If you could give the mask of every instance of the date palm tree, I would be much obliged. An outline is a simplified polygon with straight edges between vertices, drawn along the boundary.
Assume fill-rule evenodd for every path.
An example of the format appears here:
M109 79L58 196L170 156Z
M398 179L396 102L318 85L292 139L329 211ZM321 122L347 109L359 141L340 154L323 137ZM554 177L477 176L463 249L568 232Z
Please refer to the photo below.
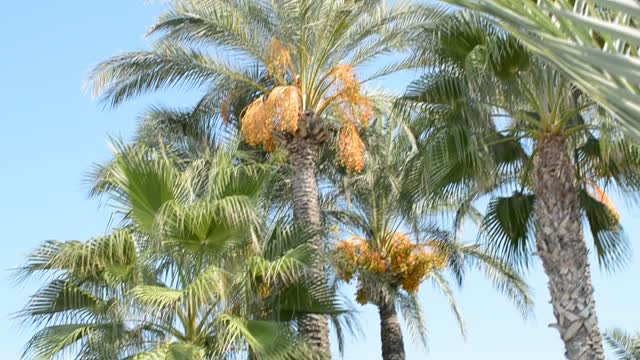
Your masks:
M536 252L549 279L549 288L558 330L565 344L567 359L603 359L604 354L595 308L587 248L583 232L583 218L588 223L599 260L606 268L613 268L629 256L618 213L604 190L613 186L632 195L638 191L639 147L629 142L608 116L558 71L532 57L519 42L480 17L467 13L455 13L446 23L425 30L424 62L432 64L432 70L412 84L405 99L404 108L417 113L416 130L424 139L421 151L423 159L410 176L417 189L427 187L432 201L455 198L463 204L470 204L485 195L492 198L483 225L484 234L495 250L524 265L534 253L530 235L534 235Z
M636 333L632 335L620 329L612 329L606 331L604 335L605 340L614 353L616 360L636 360L640 359L640 333Z
M434 226L436 213L442 213L445 209L425 209L421 206L407 206L404 202L404 172L408 169L415 152L411 143L401 128L388 123L377 122L365 133L368 166L363 173L348 175L342 179L339 187L345 199L342 212L328 212L343 223L344 229L351 237L337 243L335 251L335 269L341 279L348 282L354 279L357 283L357 301L361 304L371 303L378 307L381 328L382 358L386 360L405 360L404 340L396 309L401 311L413 336L426 345L426 331L421 309L417 296L420 285L430 279L447 296L464 336L464 321L455 301L446 273L450 270L461 285L465 271L481 271L496 288L507 295L525 315L530 310L531 302L527 286L515 270L499 258L488 253L475 244L464 244L459 241L459 229L454 233L439 230Z
M499 25L522 41L532 52L550 62L565 74L582 90L603 106L616 114L621 124L637 142L640 138L640 124L637 120L640 116L640 76L640 60L638 54L640 43L640 32L637 27L640 22L640 4L633 0L556 1L552 0L521 1L502 0L443 0L449 3L483 12L496 21Z
M298 230L285 219L264 215L261 209L268 208L263 185L267 171L262 166L236 165L234 152L224 149L187 164L168 149L161 151L138 145L133 147L118 146L115 160L97 171L94 193L108 196L123 221L120 227L107 235L84 242L72 241L47 241L33 252L20 272L22 279L43 275L50 281L37 292L21 314L24 321L40 328L27 344L24 358L50 359L66 355L89 359L195 359L248 357L254 359L303 358L308 351L294 330L301 313L337 314L337 303L320 284L309 283L304 276L314 251L305 241L308 235Z
M316 0L249 1L237 0L175 0L148 33L154 38L152 51L125 52L99 64L91 73L89 83L95 93L112 106L143 93L174 86L205 87L206 93L195 107L215 118L238 124L247 143L270 152L280 148L286 151L290 168L294 216L297 223L319 234L320 215L317 179L318 148L325 141L328 128L339 128L339 163L352 171L360 171L363 167L363 145L357 131L367 124L372 114L372 102L361 90L362 83L404 68L407 64L402 61L385 66L364 79L359 79L357 71L381 56L401 52L407 49L410 37L419 26L443 13L424 6L399 4L387 5L384 1ZM328 324L325 317L312 315L301 322L300 331L317 352L329 354ZM312 275L316 281L327 282L319 256L314 265L316 270ZM318 235L310 238L310 244L317 249L322 248L322 238Z

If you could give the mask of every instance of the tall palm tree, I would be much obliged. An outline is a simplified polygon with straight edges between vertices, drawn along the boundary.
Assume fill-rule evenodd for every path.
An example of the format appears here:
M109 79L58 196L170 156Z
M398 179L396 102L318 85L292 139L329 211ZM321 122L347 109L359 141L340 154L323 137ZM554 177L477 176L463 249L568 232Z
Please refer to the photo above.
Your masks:
M263 185L266 172L261 166L235 165L235 154L226 149L187 164L167 149L159 151L138 147L120 147L115 160L107 166L98 168L94 192L107 195L123 218L122 226L108 235L85 242L46 242L32 253L20 273L23 277L46 276L51 280L36 293L21 315L25 321L42 327L29 341L24 357L46 359L69 355L90 359L141 359L164 358L181 359L238 358L249 353L251 359L301 358L307 351L295 334L295 324L300 315L308 312L334 314L338 303L333 299L318 294L328 293L305 279L304 274L313 255L313 249L305 243L306 234L297 230L284 219L263 215L261 209L266 208Z
M489 15L501 26L526 44L531 51L553 64L576 83L580 88L603 106L617 115L621 124L637 142L640 138L640 124L637 120L640 115L640 76L640 60L638 54L640 43L640 32L637 27L640 22L640 4L633 0L558 1L548 0L526 1L498 0L443 0L449 3L480 11Z
M620 329L613 329L605 331L604 337L606 342L613 351L616 360L636 360L640 359L640 333L636 332L633 336Z
M583 232L583 220L585 216L593 235L598 256L604 266L613 267L629 255L619 217L603 188L613 185L632 194L638 191L638 147L629 143L608 117L556 70L530 56L524 47L482 18L466 13L457 13L441 26L425 30L424 60L434 66L428 74L412 84L405 99L405 108L415 109L419 115L416 127L426 140L422 144L423 161L412 176L415 185L427 184L433 201L454 196L463 204L468 204L487 194L493 198L484 222L484 231L496 249L525 264L533 253L529 235L535 234L535 246L549 280L549 288L557 324L569 359L602 359L604 354L595 308L587 249Z
M529 310L531 303L527 286L514 269L498 258L486 252L477 245L464 244L459 241L459 229L453 234L439 230L427 219L432 218L435 212L442 213L444 209L425 209L421 206L404 205L404 172L408 169L415 152L411 143L398 126L377 122L375 126L367 130L365 140L367 144L367 169L361 174L353 174L343 178L340 187L345 199L343 212L330 212L345 225L344 231L352 234L351 238L338 242L335 255L335 267L339 277L346 282L356 278L358 284L357 301L362 304L371 303L378 307L380 318L382 358L386 360L405 360L404 341L396 310L400 309L408 323L411 333L426 345L426 333L421 310L417 297L417 292L421 284L429 279L447 295L464 335L464 323L445 274L449 269L460 283L466 270L481 270L496 288L508 295L524 314Z
M286 150L290 167L294 215L296 222L319 234L309 241L314 248L321 249L319 195L317 181L317 154L330 125L340 131L340 164L356 172L363 168L362 143L357 131L366 125L372 113L371 102L360 89L362 83L403 68L406 64L401 61L382 68L364 80L358 79L357 70L382 56L406 50L410 36L416 28L441 12L422 6L396 3L390 7L384 1L316 0L249 1L237 0L175 0L148 33L155 38L152 51L129 52L114 57L98 65L91 74L89 82L95 92L112 106L143 93L173 86L205 87L207 92L195 108L208 110L211 117L239 123L246 142L270 152L278 148ZM302 321L299 330L318 352L329 353L328 327L326 318L313 315ZM312 277L320 282L327 282L322 263L317 257Z

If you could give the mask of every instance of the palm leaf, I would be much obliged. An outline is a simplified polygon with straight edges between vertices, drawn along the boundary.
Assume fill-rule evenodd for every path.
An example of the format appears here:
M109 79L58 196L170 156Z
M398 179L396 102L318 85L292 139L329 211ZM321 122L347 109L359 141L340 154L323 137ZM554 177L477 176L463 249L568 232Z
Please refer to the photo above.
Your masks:
M637 121L640 111L640 88L638 84L640 80L640 62L637 58L640 41L640 32L633 24L637 24L640 5L630 0L597 0L592 3L580 1L574 3L543 0L532 2L516 2L505 0L448 0L447 2L483 12L489 15L537 54L554 64L573 80L579 87L606 108L618 116L618 119L628 133L637 139L640 135L640 125Z
M613 329L605 332L604 337L607 344L613 350L615 358L618 360L635 360L640 359L640 337L638 334L632 335L620 329Z
M581 191L580 196L580 201L592 234L598 260L601 267L610 270L614 270L624 265L629 261L630 251L630 245L621 225L619 216L600 199L595 198L586 191Z
M520 266L527 267L535 243L531 237L532 231L532 219L534 203L535 199L533 195L515 192L511 197L497 197L491 200L488 206L481 228L481 235L491 252L504 258L510 263Z

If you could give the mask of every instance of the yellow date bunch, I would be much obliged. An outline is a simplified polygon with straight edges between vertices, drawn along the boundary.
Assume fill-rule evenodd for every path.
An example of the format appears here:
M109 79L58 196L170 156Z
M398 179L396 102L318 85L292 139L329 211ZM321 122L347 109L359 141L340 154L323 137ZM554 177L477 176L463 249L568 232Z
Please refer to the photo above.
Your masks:
M391 285L401 287L409 293L416 293L421 283L434 271L440 270L446 267L448 258L444 252L438 249L433 249L428 246L413 244L405 234L395 233L390 240L382 249L372 249L364 239L356 237L338 243L336 250L336 268L338 276L346 282L350 282L354 277L358 279L357 301L362 304L367 304L368 300L361 275L366 273L372 277L389 282Z
M339 65L331 72L334 78L335 88L335 98L337 102L336 112L343 121L339 136L338 142L339 160L341 165L350 170L357 172L362 172L365 163L364 154L365 147L357 129L366 127L373 115L373 111L368 98L361 94L360 83L352 67L345 65Z
M299 77L295 73L289 52L277 39L272 39L265 53L265 61L268 72L276 81L278 85L252 102L244 111L241 117L241 131L248 144L255 147L262 146L265 151L270 152L276 150L275 132L285 132L295 135L299 127L299 119L304 106L303 97L310 101L310 96L302 93ZM348 65L338 65L326 74L318 83L315 90L311 91L311 100L314 111L321 112L330 107L336 117L341 123L338 140L339 163L350 171L361 172L365 164L364 153L365 146L359 134L359 129L366 127L374 114L368 98L361 93L360 83L352 67ZM222 107L221 112L223 118L228 118L233 97L238 95L232 91ZM313 96L323 97L322 101L313 102Z

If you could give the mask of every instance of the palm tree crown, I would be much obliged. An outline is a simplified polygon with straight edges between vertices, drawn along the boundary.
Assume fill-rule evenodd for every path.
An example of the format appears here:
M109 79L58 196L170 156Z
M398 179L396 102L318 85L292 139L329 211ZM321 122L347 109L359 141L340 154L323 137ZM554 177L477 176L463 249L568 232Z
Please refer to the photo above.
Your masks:
M27 344L25 358L51 358L72 354L88 359L123 358L148 359L162 357L181 359L232 358L249 352L254 359L300 357L306 346L295 335L295 321L306 312L338 314L335 299L323 297L322 284L309 284L303 277L314 251L304 243L307 235L295 229L287 220L263 215L261 209L269 209L263 186L268 170L262 166L236 165L234 153L225 149L187 164L167 151L153 150L140 145L133 147L120 147L113 162L98 169L94 191L108 196L123 217L122 226L108 235L85 242L47 242L33 252L21 272L22 276L46 275L51 277L50 282L37 292L21 315L25 321L42 327Z
M640 135L640 126L637 120L640 112L639 69L638 51L640 44L640 33L637 28L640 18L640 4L632 0L560 1L547 0L527 1L495 0L444 0L450 3L467 8L476 10L491 16L499 25L522 41L532 52L548 61L570 78L586 93L608 110L613 112L627 132L637 140Z
M482 229L494 247L515 262L525 262L532 255L531 232L535 197L533 193L533 167L537 152L536 147L551 135L566 138L573 160L572 166L577 180L582 212L593 235L596 254L604 267L613 268L623 263L629 254L619 215L607 193L613 187L630 194L640 191L638 154L639 148L618 131L605 112L601 111L559 73L529 55L524 47L482 18L469 13L456 13L445 25L424 31L429 43L425 48L425 62L437 65L434 69L412 83L400 104L407 111L415 111L414 131L422 135L421 154L422 160L409 175L409 181L414 183L413 195L420 196L418 188L425 189L432 202L451 201L452 197L461 204L461 210L471 210L467 205L488 194L492 195Z
M603 190L605 185L616 184L619 188L635 192L638 188L637 146L628 142L609 117L557 70L531 56L518 41L477 15L462 12L451 15L450 21L440 27L426 28L424 33L426 46L422 49L426 63L433 66L429 73L410 89L405 108L418 110L418 129L424 137L423 160L412 181L418 188L429 183L432 202L452 194L458 198L464 210L480 196L489 195L493 198L483 225L484 233L495 250L526 266L534 245L528 238L535 237L535 248L548 277L556 325L565 344L567 358L605 359L595 308L587 247L584 239L582 218L586 217L593 235L600 262L609 268L626 260L628 252L617 212ZM432 177L431 181L421 181L423 176ZM502 196L510 190L513 196Z
M428 203L412 203L406 193L410 186L405 180L417 153L410 136L397 123L376 121L367 131L365 135L368 166L362 174L350 174L338 180L337 185L344 199L342 211L328 211L344 225L344 231L350 234L348 238L336 243L334 266L339 278L346 282L357 280L357 301L361 304L371 303L379 307L381 315L383 359L404 359L404 352L399 325L388 324L395 318L396 306L400 309L413 335L426 344L426 332L417 295L420 285L429 279L447 295L464 334L464 327L461 314L456 305L446 273L450 270L457 281L462 282L466 270L472 269L484 272L491 283L510 298L525 315L530 309L531 302L527 286L515 270L499 258L488 253L477 245L460 243L459 237L462 223L453 231L445 231L435 226L435 214L442 214L455 208L450 206L430 207Z
M423 6L400 4L389 6L383 1L310 1L306 0L266 1L179 0L172 2L171 8L150 28L149 35L155 36L152 51L129 52L114 57L96 66L88 80L93 92L113 106L142 93L172 86L206 87L207 92L193 111L206 109L209 117L241 124L242 133L249 145L261 146L268 152L275 150L277 144L292 136L304 137L315 136L323 140L326 125L317 123L323 115L331 119L334 128L340 128L340 163L351 170L361 171L363 166L363 145L356 129L366 126L373 113L371 100L362 92L361 83L400 70L407 65L400 60L360 81L356 74L358 69L389 53L406 51L409 47L410 37L420 25L438 16L443 12ZM308 116L299 115L306 111Z

